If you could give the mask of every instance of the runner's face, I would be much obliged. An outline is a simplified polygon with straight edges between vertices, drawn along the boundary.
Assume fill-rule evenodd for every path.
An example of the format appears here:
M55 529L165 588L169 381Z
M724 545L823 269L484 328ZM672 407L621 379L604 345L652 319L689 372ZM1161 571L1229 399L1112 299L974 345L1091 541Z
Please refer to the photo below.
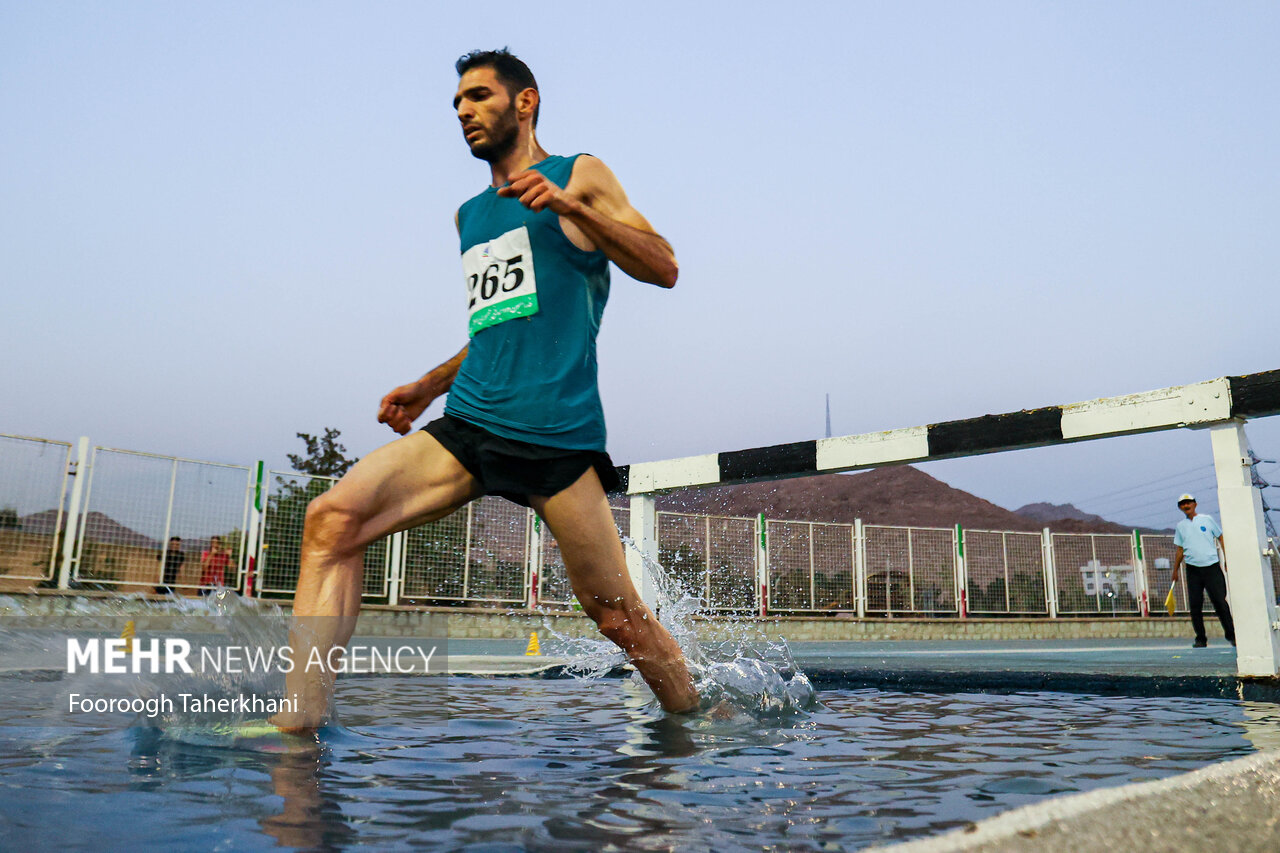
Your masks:
M468 70L460 80L454 104L467 143L474 157L491 162L499 160L513 149L518 136L519 126L516 108L504 85L492 68L482 67Z

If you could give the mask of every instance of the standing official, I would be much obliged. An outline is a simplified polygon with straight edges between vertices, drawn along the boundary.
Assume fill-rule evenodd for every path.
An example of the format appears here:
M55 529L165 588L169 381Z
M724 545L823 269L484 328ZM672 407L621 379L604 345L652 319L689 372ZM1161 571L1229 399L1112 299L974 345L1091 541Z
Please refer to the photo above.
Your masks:
M1188 599L1195 636L1193 648L1203 648L1208 645L1202 610L1206 590L1216 614L1223 628L1226 639L1235 646L1234 626L1227 598L1227 587L1224 573L1226 568L1219 555L1219 548L1225 554L1221 529L1212 517L1196 512L1197 502L1191 494L1183 494L1178 500L1178 507L1186 517L1177 524L1174 539L1176 548L1172 578L1176 581L1179 566L1185 562Z

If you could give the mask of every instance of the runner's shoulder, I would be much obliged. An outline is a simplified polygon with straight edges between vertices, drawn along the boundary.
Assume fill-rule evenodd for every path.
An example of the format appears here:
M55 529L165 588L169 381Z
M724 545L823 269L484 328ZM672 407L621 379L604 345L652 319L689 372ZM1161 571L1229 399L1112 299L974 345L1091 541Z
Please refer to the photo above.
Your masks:
M585 198L600 196L610 196L623 192L620 183L610 168L598 157L585 153L575 155L573 167L567 189L571 192Z

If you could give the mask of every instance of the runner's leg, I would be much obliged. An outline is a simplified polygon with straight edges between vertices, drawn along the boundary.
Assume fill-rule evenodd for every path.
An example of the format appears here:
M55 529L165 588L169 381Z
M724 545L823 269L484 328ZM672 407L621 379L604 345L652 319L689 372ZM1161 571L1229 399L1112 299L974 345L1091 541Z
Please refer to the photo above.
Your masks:
M571 585L586 614L594 620L602 633L625 651L666 710L679 713L696 710L699 698L678 644L641 600L628 573L623 548L605 495L595 470L590 468L571 486L551 497L530 496L531 505L547 523L560 548Z
M360 460L330 491L312 501L307 509L303 537L299 581L295 598L290 640L295 668L287 675L285 699L299 699L298 714L278 714L272 721L284 728L313 728L323 723L333 688L333 675L324 669L306 666L314 649L326 662L331 648L345 646L353 632L361 601L364 551L367 545L386 535L444 517L480 494L478 483L432 435L419 431L386 445Z

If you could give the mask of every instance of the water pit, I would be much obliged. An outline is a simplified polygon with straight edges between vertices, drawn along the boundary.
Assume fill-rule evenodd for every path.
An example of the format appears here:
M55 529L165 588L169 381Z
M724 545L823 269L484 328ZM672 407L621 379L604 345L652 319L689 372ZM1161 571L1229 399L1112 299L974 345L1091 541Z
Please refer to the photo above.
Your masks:
M190 720L63 712L70 689L92 690L94 677L47 668L13 668L0 679L6 700L0 711L0 824L12 849L351 849L736 850L740 849L851 850L931 835L1056 795L1170 776L1251 752L1280 734L1280 705L1227 698L875 689L826 682L816 696L794 669L787 648L745 638L695 650L710 710L687 718L664 715L634 677L608 677L620 658L600 642L547 639L546 650L571 657L580 678L553 678L396 675L345 678L338 691L339 722L311 749L192 736ZM236 642L280 636L282 616L227 599L181 606L203 625L216 622ZM0 633L10 660L56 653L57 637L11 628ZM87 608L82 633L113 622L111 601ZM239 690L253 679L239 677L199 683L212 692ZM670 611L678 632L689 622Z

